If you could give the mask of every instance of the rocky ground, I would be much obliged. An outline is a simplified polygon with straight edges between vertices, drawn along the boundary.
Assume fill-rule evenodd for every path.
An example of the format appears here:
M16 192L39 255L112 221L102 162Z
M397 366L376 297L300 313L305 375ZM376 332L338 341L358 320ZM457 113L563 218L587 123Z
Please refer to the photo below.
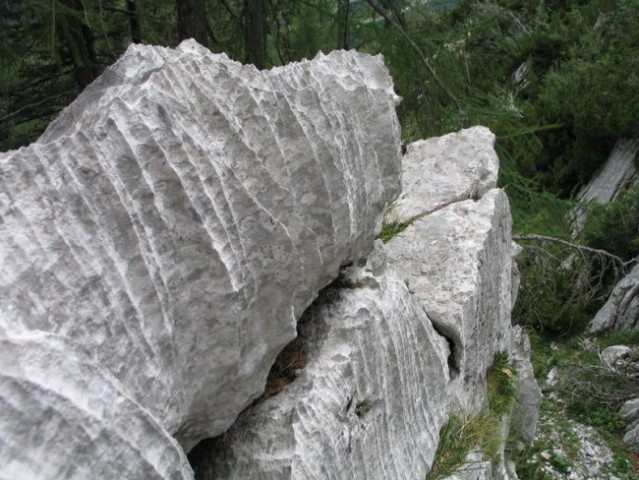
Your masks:
M562 415L560 411L545 411L540 418L539 430L536 439L537 445L541 447L526 460L527 465L526 472L527 476L520 474L520 479L552 479L587 480L591 479L616 480L633 479L638 478L629 472L624 460L618 460L604 438L598 433L594 427L581 424Z
M521 480L630 480L639 478L636 467L635 456L622 440L625 424L614 409L602 410L598 404L583 402L584 398L591 394L591 390L581 390L581 372L587 368L586 381L598 386L602 380L597 372L604 372L606 366L601 363L602 346L597 339L586 338L563 344L551 344L546 351L538 352L537 373L543 373L539 381L544 393L538 429L533 446L522 453L517 459L518 475ZM581 411L575 405L589 405Z

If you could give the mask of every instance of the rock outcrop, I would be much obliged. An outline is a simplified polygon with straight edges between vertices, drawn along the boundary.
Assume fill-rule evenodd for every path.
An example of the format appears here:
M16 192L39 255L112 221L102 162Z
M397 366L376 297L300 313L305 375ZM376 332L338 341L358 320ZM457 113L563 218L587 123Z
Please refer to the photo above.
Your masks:
M637 182L637 163L639 159L639 140L619 140L603 168L579 194L578 198L583 202L595 201L601 203L608 203L613 201L634 182ZM588 326L588 332L595 333L611 330L639 330L639 265L635 265L633 269L616 285L606 303L599 311ZM575 221L574 225L577 233L581 231L586 218L586 209L577 206L575 210Z
M523 332L510 326L513 275L510 210L505 192L496 188L497 160L493 148L494 137L486 128L479 127L409 146L403 169L404 191L388 215L392 221L411 224L384 246L379 242L366 262L343 269L338 281L326 288L300 321L299 332L308 357L307 365L292 374L298 377L277 395L264 399L244 412L229 432L196 448L193 459L199 479L391 479L424 478L430 470L438 447L440 429L450 414L471 413L486 406L486 374L497 352L510 353L520 371L520 389L526 397L517 416L528 424L518 429L526 441L532 440L540 396L529 361L529 350ZM481 478L509 478L505 468L493 470L490 462L477 461L490 467ZM433 169L447 172L430 176Z
M394 110L397 98L381 58L350 52L339 52L264 72L239 64L187 40L174 50L135 44L54 121L36 144L0 155L1 188L0 359L0 478L189 478L192 474L183 452L203 438L218 435L232 425L238 413L262 392L270 366L281 349L296 336L296 322L322 288L334 279L342 265L358 261L371 251L385 205L400 192L399 126ZM436 436L436 422L427 435Z
M635 180L637 172L637 155L639 155L639 140L633 139L619 139L603 167L577 195L577 199L584 204L594 201L600 203L610 203ZM577 206L573 212L573 237L577 236L583 229L587 215L587 207Z
M590 333L594 333L612 330L625 330L632 331L639 330L639 264L637 264L614 288L608 299L604 305L597 313L589 325L588 329Z

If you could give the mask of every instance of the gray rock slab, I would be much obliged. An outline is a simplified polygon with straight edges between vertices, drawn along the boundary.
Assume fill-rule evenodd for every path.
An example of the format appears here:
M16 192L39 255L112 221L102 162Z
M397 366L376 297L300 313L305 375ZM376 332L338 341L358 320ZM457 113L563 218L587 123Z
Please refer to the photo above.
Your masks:
M400 279L391 272L374 275L370 265L350 272L351 283L345 288L328 288L300 321L300 336L309 353L309 361L298 378L280 393L247 410L230 430L208 447L194 463L198 477L204 479L391 479L424 478L434 457L447 406L447 344L436 332L426 315Z
M402 171L403 185L402 192L387 215L387 219L403 222L435 210L451 203L472 198L477 199L489 190L496 187L499 165L499 160L494 149L495 136L487 127L477 126L446 135L417 141L408 145L402 163Z
M623 442L631 448L635 453L639 453L639 421L635 421L629 427L623 437Z
M543 396L540 388L535 378L531 357L531 348L529 338L521 327L514 327L512 334L512 359L516 372L517 397L513 407L510 430L518 440L529 446L533 443L537 429L541 401Z
M494 189L484 194L478 201L466 200L451 204L415 221L411 226L387 243L389 260L442 334L449 338L454 350L452 361L457 379L451 390L467 411L478 408L484 399L486 372L498 352L511 352L511 325L510 321L512 268L511 218L507 196L502 190Z
M394 109L398 100L381 57L341 51L269 71L260 71L212 53L190 40L174 49L134 45L51 124L36 144L0 155L0 262L0 341L3 355L0 424L0 478L84 478L89 464L100 478L188 478L190 471L172 433L187 450L202 438L220 434L233 423L238 413L262 392L273 358L296 334L296 322L321 289L337 275L341 265L358 260L370 253L386 205L400 190L400 129Z
M639 329L639 262L614 288L605 304L597 313L589 325L588 329L590 333L594 333L612 330L618 330L635 331Z
M595 174L589 183L578 192L577 197L579 201L586 204L593 201L600 203L610 203L635 179L637 171L635 160L639 152L639 139L620 139L616 143L606 162L600 171ZM587 208L577 207L573 212L573 237L577 236L583 229L587 215Z

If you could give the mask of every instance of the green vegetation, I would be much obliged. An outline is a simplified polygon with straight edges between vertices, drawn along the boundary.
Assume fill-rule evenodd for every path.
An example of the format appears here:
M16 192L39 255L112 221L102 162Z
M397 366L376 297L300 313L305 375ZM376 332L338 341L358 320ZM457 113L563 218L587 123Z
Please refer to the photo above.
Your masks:
M498 461L500 450L506 441L502 427L504 416L509 413L517 394L515 371L514 367L510 364L507 353L500 353L495 356L494 361L487 373L488 407L473 413L450 416L440 431L440 439L432 468L428 475L426 480L435 480L452 474L468 462L468 455L472 452L481 452L483 460Z
M579 468L583 462L579 438L575 431L576 424L592 426L614 454L614 461L598 474L602 478L607 478L607 474L613 474L622 479L632 480L636 478L632 465L632 458L621 439L624 432L625 424L616 412L624 401L639 396L639 379L629 372L616 372L602 367L599 352L608 346L622 344L639 348L639 333L618 332L596 337L575 336L559 340L551 340L537 333L531 334L535 375L543 388L546 398L542 400L540 430L534 444L513 455L520 478L528 480L545 480L554 478L548 473L549 469L562 473ZM551 385L544 380L552 370L554 379ZM587 432L587 440L594 440L593 435Z
M605 250L626 260L631 259L639 255L639 183L624 192L613 202L605 205L594 203L590 204L586 223L583 234L584 243L591 247Z
M503 352L496 355L493 363L487 373L487 386L489 406L489 410L496 416L501 416L509 412L516 397L517 393L517 388L515 378L515 371L506 353Z
M381 232L378 236L378 240L379 239L386 243L394 237L398 235L406 229L410 224L406 222L401 222L397 221L389 222L384 221Z
M361 418L362 417L371 410L372 406L372 403L368 400L366 399L356 404L355 411L355 412L357 416Z
M473 451L480 451L488 459L495 459L498 453L500 441L500 418L485 411L472 415L462 416L451 416L447 421L440 432L439 444L431 471L426 478L430 480L434 480L445 477L460 469L467 461L468 454Z

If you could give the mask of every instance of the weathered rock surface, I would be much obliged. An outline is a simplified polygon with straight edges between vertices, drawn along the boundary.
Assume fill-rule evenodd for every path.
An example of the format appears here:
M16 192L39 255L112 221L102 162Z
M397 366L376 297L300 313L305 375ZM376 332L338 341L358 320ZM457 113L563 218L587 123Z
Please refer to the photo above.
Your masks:
M175 50L135 45L67 108L34 145L0 155L1 258L0 289L0 478L183 478L192 474L174 435L186 449L202 438L223 433L241 410L262 392L269 368L278 352L295 336L297 319L344 263L360 260L371 251L385 205L399 193L399 127L394 111L397 98L381 58L343 51L263 73L186 41Z
M637 170L636 158L639 153L639 139L619 139L603 167L577 195L578 200L585 204L594 201L601 203L608 203L613 201L623 190L629 186L636 176ZM587 209L582 207L577 207L573 212L573 236L577 236L582 230L586 221Z
M528 336L519 326L513 329L512 339L513 343L512 352L512 358L517 374L517 384L518 392L511 416L511 430L515 437L526 445L531 445L534 440L537 428L541 401L543 396L540 388L535 378L531 357L531 348Z
M444 175L433 177L439 188L429 187L429 169L420 165L413 146L408 146L413 158L404 167L404 178L409 185L391 214L397 221L413 220L409 227L383 247L380 243L364 265L356 264L343 270L340 280L325 290L300 323L300 335L309 355L307 366L298 372L299 376L279 393L246 410L232 428L222 436L197 448L194 463L200 478L221 479L392 479L423 478L429 471L436 452L440 428L450 413L471 412L486 405L486 373L497 352L511 352L514 343L525 364L525 342L511 328L512 249L510 212L505 192L496 188L497 162L485 162L480 189L467 166L473 160L466 155L450 156L444 160L453 185L445 185ZM436 150L469 152L468 138L478 135L474 149L490 158L494 137L486 129L477 128L429 142ZM419 145L425 164L437 163L422 141ZM447 191L451 196L431 199L434 192ZM537 419L531 415L526 418L532 423Z
M439 137L417 141L407 146L407 151L402 160L403 180L402 192L394 204L394 208L387 214L390 220L407 221L417 216L426 214L453 202L469 199L477 199L490 189L495 188L498 174L499 160L493 147L495 139L494 134L485 127L478 126Z
M623 330L634 331L639 329L639 262L614 288L608 299L604 305L597 313L589 325L589 332L593 333L611 330Z
M600 356L603 366L612 370L617 370L624 367L625 360L630 356L632 349L624 345L615 345L606 348L601 351Z
M628 445L637 453L639 453L639 398L635 398L625 402L621 407L618 414L626 421L627 425L623 440ZM635 374L639 368L639 366L636 363L632 366Z
M445 420L447 400L447 343L436 333L421 307L411 296L404 282L379 266L374 274L370 264L351 273L352 287L328 289L300 322L300 335L304 340L310 359L298 378L279 394L264 401L241 416L232 429L200 456L195 467L200 479L285 479L424 478L436 450L440 428Z

